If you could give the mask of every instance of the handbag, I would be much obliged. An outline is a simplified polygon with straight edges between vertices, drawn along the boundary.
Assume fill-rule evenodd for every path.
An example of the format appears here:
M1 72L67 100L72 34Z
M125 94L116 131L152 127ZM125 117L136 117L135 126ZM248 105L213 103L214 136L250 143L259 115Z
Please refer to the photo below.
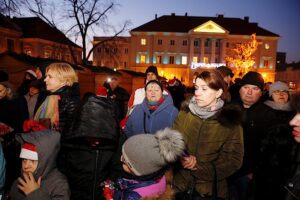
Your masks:
M212 194L211 196L198 193L196 189L195 188L196 183L196 179L197 178L193 177L192 183L188 190L181 192L177 192L175 195L175 200L223 200L223 198L217 197L217 177L216 168L214 164L214 163L210 162L213 167L214 171L214 175L212 189Z

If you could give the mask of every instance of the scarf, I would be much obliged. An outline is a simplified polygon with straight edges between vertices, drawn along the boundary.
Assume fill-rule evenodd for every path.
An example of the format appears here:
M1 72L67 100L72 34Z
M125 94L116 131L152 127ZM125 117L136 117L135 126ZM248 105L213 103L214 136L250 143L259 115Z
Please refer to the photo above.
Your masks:
M264 102L265 104L266 105L270 107L275 110L286 111L292 111L292 109L290 103L291 102L283 103L285 104L280 104L270 100L268 100Z
M155 111L164 101L164 97L163 96L156 102L150 102L147 98L146 100L146 104L149 110L151 111Z
M59 107L58 103L60 98L58 95L49 95L38 109L34 117L34 120L39 121L43 118L47 118L50 119L51 123L51 127L54 127L59 128Z
M212 109L211 107L207 108L203 108L198 106L195 100L195 96L194 98L193 96L189 104L189 108L192 113L196 115L202 119L207 119L212 116L216 114L223 106L224 105L224 101L222 99L218 98L215 106L214 110L210 110Z

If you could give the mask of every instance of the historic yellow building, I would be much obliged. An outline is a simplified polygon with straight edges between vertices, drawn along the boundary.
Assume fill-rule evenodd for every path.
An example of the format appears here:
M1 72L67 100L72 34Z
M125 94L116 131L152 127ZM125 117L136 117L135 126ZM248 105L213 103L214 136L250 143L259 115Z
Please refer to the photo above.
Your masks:
M251 41L251 35L256 33L256 38L259 44L255 53L255 63L251 69L262 73L266 81L274 81L275 73L277 43L280 36L258 26L258 24L249 22L249 17L239 18L227 18L222 15L215 17L202 17L183 15L185 16L178 16L172 14L159 17L155 16L155 19L131 30L129 37L117 37L111 40L107 37L94 37L93 45L100 43L95 49L93 53L93 65L105 66L117 69L127 69L140 72L144 72L149 65L154 65L158 67L160 75L169 79L175 76L189 86L192 82L193 74L206 68L215 67L226 65L225 58L230 55L237 44L242 44ZM230 67L235 71L235 65Z

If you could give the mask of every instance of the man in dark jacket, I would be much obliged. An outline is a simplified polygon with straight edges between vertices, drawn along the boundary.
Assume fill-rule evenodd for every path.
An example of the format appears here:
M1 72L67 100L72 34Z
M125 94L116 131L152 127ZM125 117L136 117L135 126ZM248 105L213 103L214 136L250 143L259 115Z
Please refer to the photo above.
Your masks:
M258 167L260 156L260 142L263 136L265 135L267 127L269 127L269 121L272 117L270 110L267 106L260 101L264 84L264 80L260 74L256 72L251 71L245 74L240 83L241 87L239 91L240 95L240 99L235 103L239 105L243 111L243 118L244 146L244 155L242 167L229 179L231 195L239 195L238 199L243 200L247 199L254 194L251 190L250 183L253 183L253 178L255 177L255 173Z
M41 131L21 134L16 136L16 138L22 145L20 156L22 159L22 176L13 183L10 193L10 198L13 200L21 200L25 199L38 200L47 199L68 200L70 196L69 186L66 177L61 173L60 173L56 167L56 158L60 145L60 133L48 129Z
M97 96L91 93L86 95L84 97L75 119L71 126L71 130L62 141L62 149L60 153L60 170L67 176L71 189L71 199L74 200L98 200L102 198L103 188L99 185L107 179L114 179L118 178L122 169L122 165L120 161L121 151L120 133L117 121L115 117L111 102L105 97Z

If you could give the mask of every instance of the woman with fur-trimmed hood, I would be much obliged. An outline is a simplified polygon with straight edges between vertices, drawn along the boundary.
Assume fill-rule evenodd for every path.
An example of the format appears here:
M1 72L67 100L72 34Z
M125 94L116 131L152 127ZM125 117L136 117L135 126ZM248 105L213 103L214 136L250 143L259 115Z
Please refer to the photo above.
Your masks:
M188 108L178 114L173 127L183 134L187 150L187 155L181 159L181 165L174 168L174 188L176 192L180 192L188 190L194 180L195 182L195 188L198 193L205 195L212 195L212 187L214 175L214 165L216 169L217 177L217 196L223 198L228 198L226 178L238 170L241 166L244 152L243 145L243 132L239 120L241 120L240 110L234 107L224 107L224 98L226 91L226 87L222 77L216 70L204 71L197 76L195 86L195 96L187 103Z

